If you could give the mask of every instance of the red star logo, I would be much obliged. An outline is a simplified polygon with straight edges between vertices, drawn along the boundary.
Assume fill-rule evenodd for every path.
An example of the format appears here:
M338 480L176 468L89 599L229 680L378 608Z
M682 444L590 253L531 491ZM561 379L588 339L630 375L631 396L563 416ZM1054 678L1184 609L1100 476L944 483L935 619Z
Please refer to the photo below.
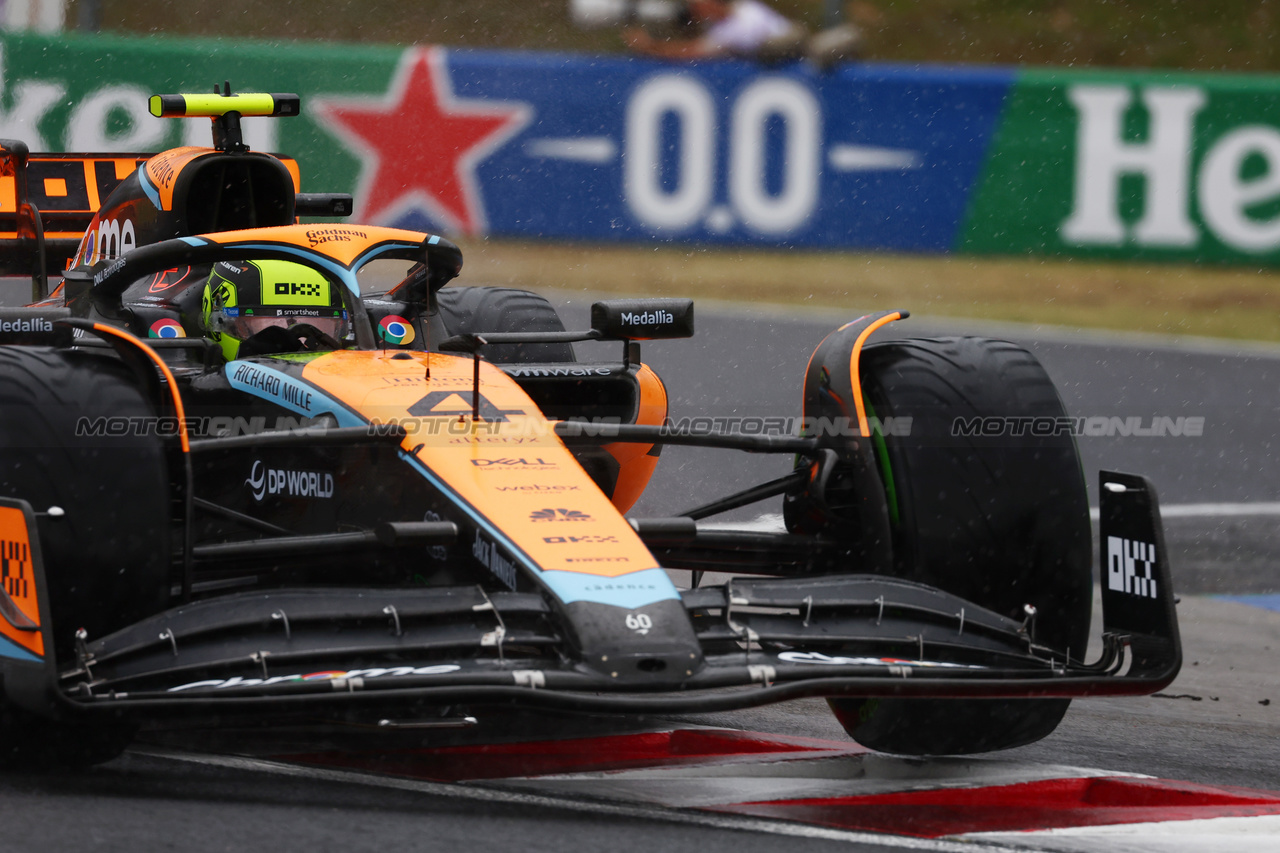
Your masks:
M312 102L333 132L364 161L356 191L358 219L367 222L390 223L410 210L421 209L436 221L467 234L483 233L487 224L480 191L475 176L475 167L528 123L531 111L527 106L483 101L465 101L454 98L443 51L435 47L406 51L388 93L380 101L366 98L323 98Z

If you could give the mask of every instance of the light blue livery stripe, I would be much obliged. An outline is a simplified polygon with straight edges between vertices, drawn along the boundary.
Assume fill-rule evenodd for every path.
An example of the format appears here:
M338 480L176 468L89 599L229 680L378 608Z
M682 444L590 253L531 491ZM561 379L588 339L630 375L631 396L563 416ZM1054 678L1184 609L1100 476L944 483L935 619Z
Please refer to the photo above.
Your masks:
M5 637L0 636L0 657L8 658L28 662L43 663L43 659Z
M147 173L146 165L138 169L139 183L145 194L157 210L163 210L161 198L157 189L151 181Z
M244 250L246 258L256 252L269 252L290 255L307 260L309 266L314 265L327 271L342 283L355 296L360 297L360 284L355 272L321 254L302 248L280 243L234 243L225 245L236 250ZM412 244L393 243L376 247L358 259L358 265L362 267L387 251L394 249L413 248ZM186 237L181 239L193 246L201 246L210 245L210 241L197 238Z
M563 603L586 601L633 609L657 601L680 598L665 571L657 567L614 578L561 571L544 571L494 524L459 495L415 456L401 450L400 456L441 492L451 497L487 535L535 573ZM227 365L226 374L233 387L312 418L330 412L338 419L339 426L362 426L368 422L316 388L282 372L254 362L234 361Z
M238 360L226 364L225 374L233 388L269 401L312 419L324 414L333 414L341 427L365 426L368 421L311 384L301 381L283 372L258 363Z
M417 457L401 449L400 455L410 466L414 468L437 489L452 499L457 506L464 510L485 533L505 548L527 567L537 570L537 564L496 526L438 476Z
M254 244L250 243L240 244L233 244L237 250L243 249L250 253L255 250L262 250L294 255L301 258L305 258L328 271L344 284L349 291L358 297L360 296L360 288L358 280L353 272L340 264L314 252L281 244Z
M663 600L680 599L679 594L665 571L657 567L613 577L609 577L557 570L540 572L541 578L560 600L567 604L580 601L609 605L633 610Z
M613 578L574 572L544 570L487 518L452 489L416 457L402 450L400 456L441 492L449 496L487 535L504 548L544 583L555 596L566 604L578 601L586 601L633 609L658 601L679 598L679 594L666 572L659 568L648 569Z

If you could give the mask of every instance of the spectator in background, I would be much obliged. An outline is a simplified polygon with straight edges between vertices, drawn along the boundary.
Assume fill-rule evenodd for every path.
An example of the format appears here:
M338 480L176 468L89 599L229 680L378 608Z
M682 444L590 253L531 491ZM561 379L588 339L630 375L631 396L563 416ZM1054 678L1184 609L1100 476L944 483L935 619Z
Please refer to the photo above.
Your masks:
M791 21L759 0L690 0L685 9L691 23L700 29L696 37L665 40L655 39L645 29L634 27L624 31L624 39L632 50L645 55L674 59L693 59L723 57L755 58L764 61L776 61L797 58L803 55L807 34L803 27Z

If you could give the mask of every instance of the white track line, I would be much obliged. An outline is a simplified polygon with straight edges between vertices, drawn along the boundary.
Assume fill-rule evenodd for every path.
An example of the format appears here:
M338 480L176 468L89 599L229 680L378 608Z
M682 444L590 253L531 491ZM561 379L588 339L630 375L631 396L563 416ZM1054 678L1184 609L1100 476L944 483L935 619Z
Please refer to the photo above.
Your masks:
M914 337L942 335L975 335L1019 340L1023 342L1185 352L1193 354L1246 358L1280 358L1280 345L1274 342L1128 331L987 320L979 318L912 313L912 317L889 327L891 337ZM852 307L721 300L703 297L696 300L700 317L742 318L768 323L787 321L834 327L866 312ZM585 308L596 300L622 298L618 293L573 291L542 288L541 292L554 300Z
M1165 504L1160 507L1162 519L1207 518L1253 516L1280 516L1280 502L1227 502L1223 503ZM707 529L761 532L786 532L781 514L765 514L751 520L704 523L699 526ZM1095 521L1100 520L1099 508L1090 508L1090 518Z
M1260 515L1267 516L1280 515L1280 502L1254 502L1250 503L1215 503L1193 504L1174 504L1161 507L1161 516L1167 518L1206 517L1215 517L1249 515Z
M1208 355L1248 358L1280 358L1280 346L1275 342L1075 327L987 320L976 318L913 313L911 318L890 327L894 337L919 337L923 335L971 335L1017 339L1026 342L1151 350L1156 349ZM700 316L744 317L765 321L788 320L830 325L833 317L842 317L841 322L853 319L862 312L848 307L810 306L757 302L737 302L701 298L697 300ZM913 331L912 320L928 329Z
M256 758L197 754L139 747L131 753L149 757L243 771L417 792L433 796L557 809L592 814L655 820L719 829L745 831L793 837L833 840L930 853L1024 853L1037 847L1020 844L1015 840L958 842L915 838L833 829L790 822L569 798L515 792L474 783L450 784L392 777L354 771L307 767Z
M1188 518L1236 517L1243 516L1280 516L1280 502L1240 502L1238 503L1215 503L1173 504L1161 505L1160 514L1163 519ZM1090 518L1096 522L1100 516L1098 508L1090 508Z
M966 839L1035 845L1034 849L1055 853L1180 853L1274 853L1280 845L1280 816L1232 817L1064 828L1020 833L999 832L977 833L961 836Z
M869 796L953 789L990 788L1069 779L1096 778L1152 778L1138 774L1056 765L1037 765L994 759L935 758L924 764L874 753L821 757L798 755L765 755L754 761L650 767L604 771L585 771L506 778L503 786L562 797L581 796L607 796L610 800L673 808L709 808L747 803Z

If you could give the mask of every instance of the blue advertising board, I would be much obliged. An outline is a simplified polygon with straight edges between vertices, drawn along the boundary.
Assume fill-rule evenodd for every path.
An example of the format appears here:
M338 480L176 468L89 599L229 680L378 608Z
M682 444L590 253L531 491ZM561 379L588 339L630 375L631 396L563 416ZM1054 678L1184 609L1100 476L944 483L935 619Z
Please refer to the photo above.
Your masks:
M1009 71L852 65L821 75L802 64L768 69L740 61L676 65L648 60L556 58L543 55L450 51L443 62L456 97L505 107L524 117L520 128L476 166L477 183L483 190L488 233L507 236L613 241L657 240L719 244L943 251L950 249L1014 76ZM401 225L441 225L421 208L396 220Z
M803 62L770 67L735 61L675 63L645 59L417 46L406 48L219 40L26 35L0 34L0 137L23 139L35 150L154 152L178 144L209 145L207 120L165 121L147 114L147 95L158 92L203 92L229 78L237 91L293 91L302 98L302 115L292 119L246 119L246 138L253 147L293 155L301 163L304 191L353 192L359 222L424 228L450 235L545 239L942 251L955 247L971 194L1016 75L1008 70L853 64L821 74Z

